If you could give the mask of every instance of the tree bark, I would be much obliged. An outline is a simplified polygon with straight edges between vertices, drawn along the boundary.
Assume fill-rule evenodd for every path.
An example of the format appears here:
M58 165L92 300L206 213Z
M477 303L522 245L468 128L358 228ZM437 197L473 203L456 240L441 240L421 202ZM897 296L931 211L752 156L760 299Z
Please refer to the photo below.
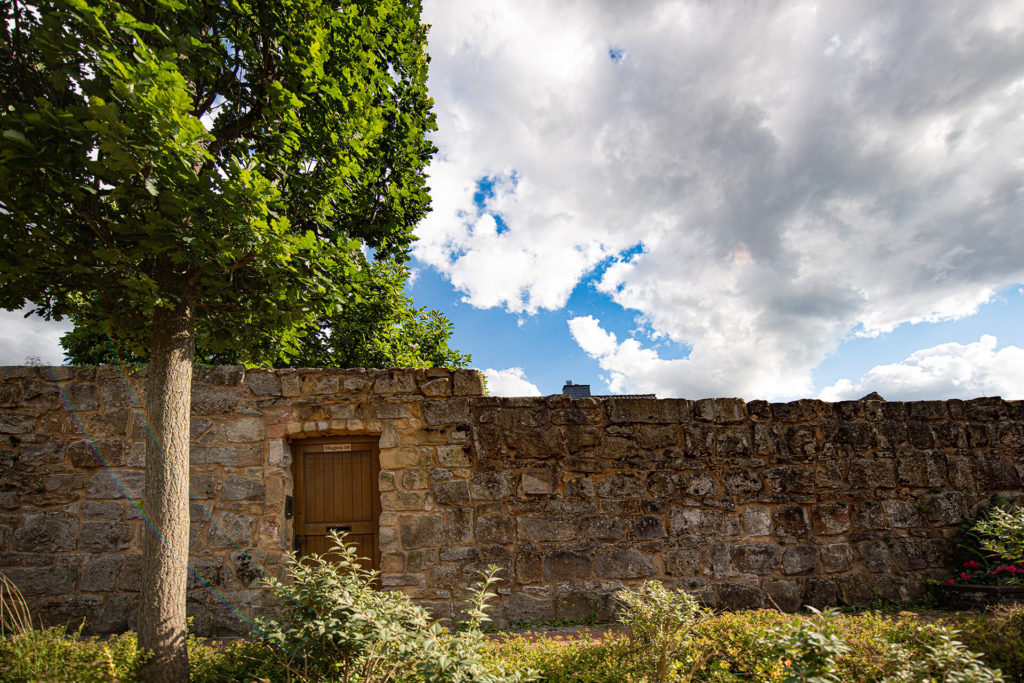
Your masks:
M186 593L189 544L189 511L188 507L190 402L195 330L195 296L185 277L175 272L170 262L162 257L156 267L156 281L162 292L173 301L171 307L156 307L154 313L151 355L146 387L146 414L149 424L147 436L145 484L143 507L145 520L138 630L140 648L152 652L152 656L139 672L142 680L152 683L176 683L189 681L188 658L186 644Z

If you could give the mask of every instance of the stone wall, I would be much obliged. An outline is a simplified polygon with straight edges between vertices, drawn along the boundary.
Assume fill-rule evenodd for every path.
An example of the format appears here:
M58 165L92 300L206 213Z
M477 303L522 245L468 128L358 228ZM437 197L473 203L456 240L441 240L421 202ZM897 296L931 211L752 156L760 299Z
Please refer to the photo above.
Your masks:
M995 493L1019 500L1024 472L1024 403L992 398L943 402L745 403L740 400L487 398L477 372L441 370L306 370L244 371L236 366L196 370L192 410L192 529L189 610L200 633L240 632L246 615L267 606L258 580L264 571L281 576L283 552L293 547L284 498L292 493L291 442L326 435L371 435L380 438L380 538L382 585L404 591L443 617L454 614L478 570L491 563L504 568L498 619L534 621L609 615L612 592L652 577L695 591L711 604L722 606L866 603L878 597L897 601L921 593L926 579L949 571L952 538L965 514ZM52 624L86 616L89 630L107 632L132 627L143 519L135 499L141 495L146 424L141 413L144 372L125 377L116 367L92 368L0 368L0 568L23 589L37 614Z

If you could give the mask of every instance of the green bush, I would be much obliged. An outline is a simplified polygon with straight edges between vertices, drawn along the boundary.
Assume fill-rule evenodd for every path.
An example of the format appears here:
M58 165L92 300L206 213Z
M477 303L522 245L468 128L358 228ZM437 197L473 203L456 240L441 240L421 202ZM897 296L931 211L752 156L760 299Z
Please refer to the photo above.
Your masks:
M986 519L979 520L973 530L981 536L981 544L984 549L1008 563L1020 564L1024 562L1024 507L1020 507L1010 510L1000 507L994 507Z
M4 639L0 644L0 681L6 683L42 681L72 681L84 683L100 683L135 680L137 669L144 659L137 649L135 634L129 633L102 640L81 637L81 629L68 635L62 626L43 630L27 630Z
M656 657L656 679L659 683L665 681L671 667L675 673L681 668L695 670L701 663L700 658L680 660L679 656L687 644L698 623L709 615L691 594L684 591L666 589L660 581L647 581L638 589L625 589L618 592L615 597L620 605L618 621L626 627L633 647L638 652Z
M480 626L487 620L486 603L493 595L488 588L497 581L495 567L490 567L469 603L468 621L458 633L450 633L436 622L431 623L428 613L400 592L374 590L372 583L377 573L363 568L354 546L345 546L342 535L331 535L334 546L327 555L306 555L301 563L291 554L288 561L289 580L286 584L271 578L266 583L282 608L278 617L263 617L256 621L276 654L275 661L290 680L334 680L375 682L412 681L419 683L513 683L530 680L530 672L510 672L503 664L484 658L486 643Z

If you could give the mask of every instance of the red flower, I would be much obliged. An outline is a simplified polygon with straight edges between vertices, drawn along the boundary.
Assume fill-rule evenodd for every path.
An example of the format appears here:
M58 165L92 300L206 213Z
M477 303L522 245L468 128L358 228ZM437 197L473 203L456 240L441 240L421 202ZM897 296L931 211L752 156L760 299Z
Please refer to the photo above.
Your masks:
M967 573L963 572L961 572L960 577L963 580L968 580L969 576Z

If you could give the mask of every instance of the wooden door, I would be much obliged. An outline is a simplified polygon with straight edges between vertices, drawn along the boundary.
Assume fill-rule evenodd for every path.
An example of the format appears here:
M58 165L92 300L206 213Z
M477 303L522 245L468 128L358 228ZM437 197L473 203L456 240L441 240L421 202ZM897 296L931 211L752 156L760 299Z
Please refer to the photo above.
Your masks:
M368 568L379 569L378 521L380 513L380 501L378 489L379 460L376 437L330 437L304 440L293 444L294 462L294 493L296 546L300 557L312 553L326 553L329 549L330 541L327 535L332 528L347 532L346 543L356 545L358 554L370 561Z

